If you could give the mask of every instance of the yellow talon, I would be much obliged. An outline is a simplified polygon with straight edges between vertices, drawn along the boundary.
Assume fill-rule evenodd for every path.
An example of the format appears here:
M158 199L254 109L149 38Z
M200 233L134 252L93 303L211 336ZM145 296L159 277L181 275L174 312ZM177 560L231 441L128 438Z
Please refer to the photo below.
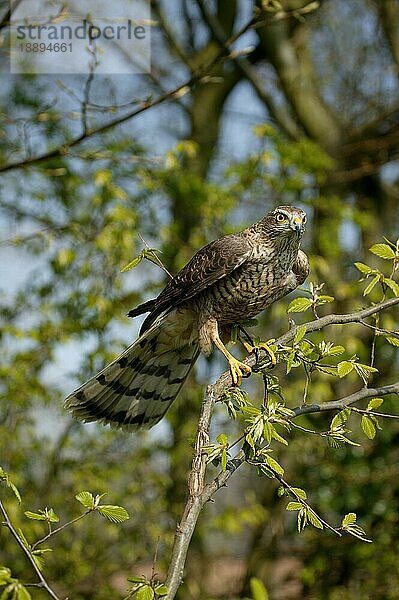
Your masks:
M230 372L232 380L233 385L238 387L241 386L243 376L247 377L251 374L252 370L250 366L243 363L239 361L232 356L229 360Z
M269 346L269 345L275 343L275 338L271 339L266 342L262 342L257 345L258 346L253 346L249 344L245 341L241 339L240 340L246 351L250 354L256 350L257 348L261 348L265 350L269 355L272 363L274 366L277 362L277 360L275 355L273 351Z

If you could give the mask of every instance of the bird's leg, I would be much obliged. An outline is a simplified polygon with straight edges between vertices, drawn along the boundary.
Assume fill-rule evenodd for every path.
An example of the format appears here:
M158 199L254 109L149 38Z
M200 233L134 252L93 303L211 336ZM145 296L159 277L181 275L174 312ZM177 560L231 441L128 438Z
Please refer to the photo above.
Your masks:
M242 382L242 377L250 375L252 371L251 367L241 362L232 355L227 349L220 338L219 335L217 324L216 324L211 333L211 338L216 347L221 351L226 358L229 364L232 381L234 386L240 386Z
M265 342L262 342L256 345L257 346L252 345L242 338L242 334L238 330L238 339L245 349L249 354L253 353L257 348L261 348L265 350L269 354L272 364L275 365L277 361L274 352L269 346L275 342L274 338L269 340Z

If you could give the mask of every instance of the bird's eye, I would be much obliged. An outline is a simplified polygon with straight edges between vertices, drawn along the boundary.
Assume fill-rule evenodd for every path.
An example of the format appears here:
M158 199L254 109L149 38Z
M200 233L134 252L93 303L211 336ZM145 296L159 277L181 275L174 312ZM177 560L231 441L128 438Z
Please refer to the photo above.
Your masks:
M287 220L287 218L284 214L280 213L277 213L276 216L276 222L281 223Z

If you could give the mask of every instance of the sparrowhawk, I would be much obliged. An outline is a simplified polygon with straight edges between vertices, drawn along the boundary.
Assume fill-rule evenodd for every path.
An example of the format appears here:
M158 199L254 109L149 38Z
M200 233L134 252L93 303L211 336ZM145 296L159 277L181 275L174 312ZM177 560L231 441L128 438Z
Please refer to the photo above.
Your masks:
M233 385L239 385L243 375L249 375L251 368L236 359L226 348L222 340L227 339L231 326L255 317L272 303L292 291L305 280L309 272L308 257L299 247L307 217L301 209L289 206L279 206L246 230L221 237L200 249L180 272L170 280L157 298L141 304L127 313L132 317L149 312L141 328L139 338L110 364L66 398L65 406L76 418L85 422L96 421L127 430L152 427L161 419L177 395L201 351L208 357L214 344L228 360Z

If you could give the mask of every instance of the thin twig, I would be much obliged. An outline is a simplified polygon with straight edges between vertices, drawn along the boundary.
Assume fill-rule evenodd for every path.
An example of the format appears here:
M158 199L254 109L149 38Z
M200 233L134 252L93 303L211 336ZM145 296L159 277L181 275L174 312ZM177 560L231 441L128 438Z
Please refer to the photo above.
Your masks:
M55 529L50 531L47 535L35 542L32 546L32 550L34 550L40 545L46 541L55 534L61 531L67 527L71 525L80 520L89 514L93 510L87 510L87 511Z
M295 414L294 418L304 414L338 410L341 410L363 399L373 397L377 397L392 394L399 394L399 381L392 384L378 388L363 388L352 394L338 400L324 402L320 404L311 404L298 406L292 409Z
M275 471L269 467L268 467L273 473L275 477L290 494L292 496L301 504L310 510L320 521L324 526L326 528L330 530L341 538L342 535L339 530L332 526L326 521L303 499L299 496L295 490L289 483L284 480L284 478Z
M26 546L16 530L12 524L7 512L2 502L0 500L0 510L3 515L4 519L4 524L9 530L11 534L27 558L35 572L40 582L37 585L46 590L47 593L55 600L61 600L51 588L43 576L34 559L30 551Z

